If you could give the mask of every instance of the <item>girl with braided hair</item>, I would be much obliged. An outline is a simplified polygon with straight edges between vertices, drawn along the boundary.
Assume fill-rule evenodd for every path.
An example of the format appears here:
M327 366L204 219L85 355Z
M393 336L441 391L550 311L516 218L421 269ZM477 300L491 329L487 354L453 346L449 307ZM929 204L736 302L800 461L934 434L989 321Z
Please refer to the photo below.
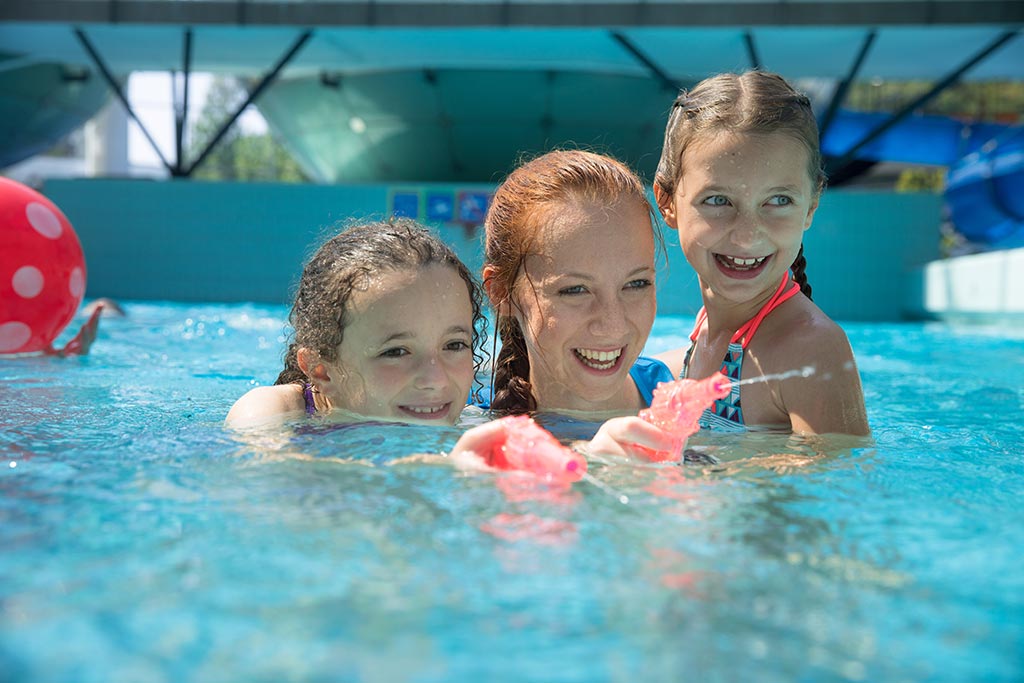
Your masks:
M338 412L343 416L381 418L429 424L454 424L464 408L481 359L477 354L484 323L478 285L454 252L427 229L410 219L394 218L387 221L355 225L328 239L305 265L289 320L295 332L275 385L252 389L236 402L227 416L228 425L244 426L275 418Z
M655 383L672 378L665 365L639 357L655 318L655 249L658 239L652 222L652 209L640 180L627 166L607 156L580 150L555 150L520 165L497 188L485 220L484 288L495 310L501 350L494 363L492 410L511 413L564 412L591 418L635 413L649 404Z
M702 415L702 427L732 429L756 426L787 429L797 433L838 433L865 435L869 433L859 375L845 332L812 302L801 239L810 226L825 183L816 122L808 99L775 74L753 71L739 75L723 74L705 80L677 97L670 114L654 185L655 200L667 225L677 231L684 256L698 274L704 306L691 336L691 345L659 356L677 377L704 378L721 371L733 380L732 393ZM762 377L766 381L747 384L740 391L739 381Z

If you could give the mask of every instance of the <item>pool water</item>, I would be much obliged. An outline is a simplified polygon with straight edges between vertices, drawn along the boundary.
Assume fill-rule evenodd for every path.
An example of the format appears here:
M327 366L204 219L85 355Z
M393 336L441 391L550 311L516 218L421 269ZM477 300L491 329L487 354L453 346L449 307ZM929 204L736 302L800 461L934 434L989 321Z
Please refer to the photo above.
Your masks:
M717 466L593 461L590 472L603 486L581 481L569 493L522 499L505 494L495 475L461 473L441 459L399 459L449 449L461 430L392 424L330 425L314 422L233 434L220 424L232 401L257 382L272 383L281 362L283 306L158 304L126 302L127 319L103 319L99 338L88 358L0 358L0 681L823 681L1018 681L1024 678L1024 505L1024 331L928 324L845 324L859 362L876 442L871 448L833 441L799 441L777 434L695 435L690 445L718 458ZM692 320L660 317L648 347L653 353L682 343ZM555 429L585 431L592 426L554 423Z

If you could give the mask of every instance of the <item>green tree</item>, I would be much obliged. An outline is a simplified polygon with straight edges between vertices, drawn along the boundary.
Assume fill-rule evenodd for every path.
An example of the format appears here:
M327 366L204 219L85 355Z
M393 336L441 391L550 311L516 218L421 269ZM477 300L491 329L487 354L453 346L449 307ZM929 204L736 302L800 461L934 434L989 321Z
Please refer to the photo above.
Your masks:
M1012 124L1021 122L1024 109L1024 83L1012 81L977 81L957 83L946 89L928 102L921 108L921 113L946 116L952 116L969 120L990 121ZM930 90L933 84L925 81L888 81L879 80L854 82L843 105L853 110L893 112Z
M946 167L915 167L902 170L895 184L895 191L900 192L923 192L942 193L945 189Z
M192 178L210 180L300 182L309 180L286 149L269 133L245 135L236 122L221 139L199 167L193 173ZM245 100L247 94L243 87L233 78L218 77L213 80L203 107L191 132L188 159L197 159L221 127Z

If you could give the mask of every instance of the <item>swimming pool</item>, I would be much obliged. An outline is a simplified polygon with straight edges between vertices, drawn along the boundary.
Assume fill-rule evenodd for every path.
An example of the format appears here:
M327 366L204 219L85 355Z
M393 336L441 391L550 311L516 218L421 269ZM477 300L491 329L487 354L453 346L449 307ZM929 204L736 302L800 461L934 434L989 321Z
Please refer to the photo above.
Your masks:
M284 307L127 303L128 319L104 319L92 355L82 359L26 358L0 360L0 681L1015 681L1024 676L1024 576L1019 559L1024 543L1024 424L1024 331L925 324L846 324L864 380L875 448L792 442L777 434L697 435L690 442L718 456L717 467L593 462L590 473L630 501L627 505L592 483L580 482L569 496L519 502L504 496L491 475L458 473L444 463L387 464L400 455L449 448L459 430L398 425L256 431L241 439L220 427L227 409L256 379L271 382L279 367ZM659 318L649 349L680 344L690 319Z

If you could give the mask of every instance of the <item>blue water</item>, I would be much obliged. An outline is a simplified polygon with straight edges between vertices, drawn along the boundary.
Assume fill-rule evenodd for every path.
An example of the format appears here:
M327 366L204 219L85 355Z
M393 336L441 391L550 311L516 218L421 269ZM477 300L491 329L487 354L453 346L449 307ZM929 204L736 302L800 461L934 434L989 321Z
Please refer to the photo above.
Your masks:
M458 473L445 461L396 459L450 448L460 430L377 424L231 434L220 423L232 401L256 382L272 382L280 361L283 307L127 303L128 319L106 319L89 357L0 359L0 681L792 681L1020 681L1024 675L1024 512L1024 331L925 324L844 324L858 357L876 445L852 447L839 441L799 442L776 434L696 435L690 444L717 456L718 466L592 462L591 474L629 499L628 505L586 481L558 500L513 502L496 487L494 475ZM648 348L654 352L681 343L691 320L661 318Z

